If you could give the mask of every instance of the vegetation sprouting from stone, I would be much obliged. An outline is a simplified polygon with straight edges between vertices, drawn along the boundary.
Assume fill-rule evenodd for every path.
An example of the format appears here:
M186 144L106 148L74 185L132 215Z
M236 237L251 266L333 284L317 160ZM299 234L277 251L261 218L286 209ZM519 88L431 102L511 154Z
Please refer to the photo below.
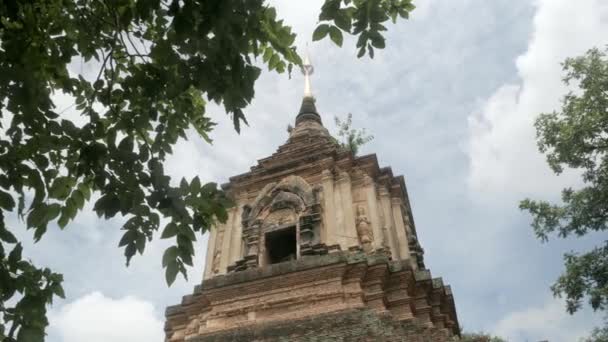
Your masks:
M368 135L365 129L356 129L352 127L352 115L350 112L347 116L346 120L342 120L336 116L334 118L336 126L338 129L337 136L339 137L338 139L334 138L334 141L342 147L352 152L355 156L358 154L360 147L373 140L375 138L371 135Z
M555 234L562 238L573 236L579 237L591 233L605 233L608 228L608 47L604 51L594 48L581 56L567 59L563 64L565 84L574 88L564 97L561 110L550 113L541 114L536 121L538 144L541 152L546 154L549 166L556 174L560 174L566 167L580 170L582 177L582 184L579 189L567 188L562 191L562 203L556 204L528 199L523 200L520 204L520 208L530 213L533 218L532 225L536 234L542 241L546 241L550 235ZM565 296L568 312L573 313L580 309L586 299L594 310L606 311L608 307L608 240L598 237L598 245L591 250L584 253L565 253L565 271L551 288L556 296Z
M462 332L460 336L453 339L453 341L466 342L507 342L506 340L500 337L491 335L487 333L481 332L474 333L470 332Z
M175 243L165 251L162 259L167 283L171 284L179 272L186 276L186 267L192 264L196 235L207 230L215 220L224 221L229 200L214 183L204 184L198 177L173 183L162 165L178 140L186 137L186 130L192 128L207 142L214 125L205 112L207 102L212 101L222 105L232 119L237 133L246 122L245 109L254 96L254 85L264 66L279 73L289 72L302 62L294 45L295 35L270 4L261 0L221 0L203 1L181 0L65 0L31 1L0 1L0 317L0 341L42 341L47 324L46 307L55 296L64 297L61 275L36 266L22 255L23 246L15 233L22 224L33 231L35 241L39 241L48 229L66 228L88 201L94 201L94 212L106 219L120 215L126 218L119 247L123 248L127 264L136 253L142 254L156 232ZM367 53L370 57L385 45L384 24L391 19L407 18L414 7L410 0L325 0L313 40L327 37L341 47L344 33L356 36L360 57ZM71 106L62 109L56 105L57 94L74 100ZM79 118L64 115L67 109L77 112ZM77 71L94 68L92 76ZM169 222L161 228L161 217Z

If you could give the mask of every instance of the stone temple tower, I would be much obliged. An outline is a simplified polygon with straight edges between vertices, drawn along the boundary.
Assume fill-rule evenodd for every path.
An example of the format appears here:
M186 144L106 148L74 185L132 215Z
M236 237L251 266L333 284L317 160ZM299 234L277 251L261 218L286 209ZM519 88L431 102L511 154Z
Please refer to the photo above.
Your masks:
M339 146L324 127L310 90L311 65L306 61L304 69L306 84L303 101L287 140L274 154L261 160L246 173L232 177L223 187L235 201L227 222L212 228L207 250L204 280L178 305L166 309L166 342L248 341L447 341L460 332L451 288L439 278L433 278L425 265L403 176L394 176L390 167L380 167L376 155L354 156L350 151Z

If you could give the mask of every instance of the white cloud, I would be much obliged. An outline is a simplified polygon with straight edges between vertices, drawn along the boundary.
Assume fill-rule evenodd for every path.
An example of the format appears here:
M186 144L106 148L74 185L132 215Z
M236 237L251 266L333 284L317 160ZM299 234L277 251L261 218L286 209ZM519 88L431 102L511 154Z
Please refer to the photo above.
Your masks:
M548 112L559 109L560 101L566 90L561 81L562 75L561 62L567 57L580 55L590 48L608 43L608 2L600 0L538 0L534 22L534 30L526 52L517 58L516 64L521 83L502 85L483 105L480 112L469 115L469 134L468 151L470 162L469 184L474 190L504 196L508 193L518 197L522 195L556 193L562 184L573 182L574 174L557 179L547 166L544 157L538 152L535 140L534 119L540 112Z
M543 305L524 309L520 311L513 312L507 315L496 324L493 330L493 334L504 338L510 341L536 341L547 340L553 342L573 342L589 335L592 327L600 324L601 322L599 315L592 316L588 314L578 313L574 315L566 314L564 302L553 298L548 298Z
M162 321L157 317L152 304L133 297L125 297L121 299L115 299L109 298L98 292L93 292L66 305L57 311L51 311L50 315L51 329L50 339L56 338L64 342L79 342L83 341L94 342L103 342L110 341L115 342L162 341L164 337Z

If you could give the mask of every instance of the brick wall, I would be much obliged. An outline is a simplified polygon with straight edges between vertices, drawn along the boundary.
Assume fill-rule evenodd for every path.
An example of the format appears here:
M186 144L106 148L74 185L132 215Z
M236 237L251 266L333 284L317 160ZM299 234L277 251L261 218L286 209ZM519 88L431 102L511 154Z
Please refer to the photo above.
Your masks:
M447 330L441 329L424 327L414 321L405 323L395 321L388 315L382 315L368 309L357 309L336 313L320 315L305 319L289 321L278 323L261 324L224 331L191 339L189 342L217 342L222 341L245 342L296 342L349 341L424 342L442 342L449 341Z

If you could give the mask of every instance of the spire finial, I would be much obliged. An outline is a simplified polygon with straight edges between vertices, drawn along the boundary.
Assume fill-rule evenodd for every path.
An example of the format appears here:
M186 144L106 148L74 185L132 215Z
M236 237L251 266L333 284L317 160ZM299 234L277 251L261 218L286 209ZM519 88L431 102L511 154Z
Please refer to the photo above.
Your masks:
M305 80L304 91L304 95L300 109L299 113L296 117L296 125L297 127L301 122L313 120L322 125L321 118L316 109L315 103L315 99L313 97L311 89L310 75L313 74L314 70L312 63L310 62L310 58L308 52L307 48L302 65L302 72L304 76Z
M309 53L307 48L304 61L302 67L302 72L304 76L305 80L304 91L304 97L312 97L311 84L310 79L310 75L312 75L314 71L314 68L310 61Z

